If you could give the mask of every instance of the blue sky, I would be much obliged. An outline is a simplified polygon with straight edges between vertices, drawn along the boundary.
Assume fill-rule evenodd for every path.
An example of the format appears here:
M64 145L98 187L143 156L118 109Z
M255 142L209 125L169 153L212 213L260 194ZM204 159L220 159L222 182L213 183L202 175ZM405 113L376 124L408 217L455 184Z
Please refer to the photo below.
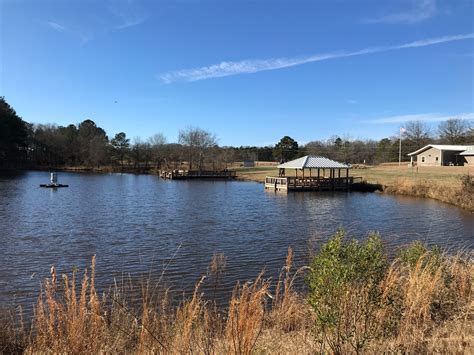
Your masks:
M124 130L131 138L139 136L144 139L158 132L164 133L170 142L176 141L179 129L197 126L215 133L221 145L259 145L274 144L284 135L290 135L301 143L336 135L354 138L381 138L394 135L406 120L421 119L435 127L438 122L449 117L474 118L474 1L470 0L382 0L258 1L214 0L149 1L129 0L94 1L90 0L0 0L0 92L25 120L36 123L76 124L89 117L111 135Z

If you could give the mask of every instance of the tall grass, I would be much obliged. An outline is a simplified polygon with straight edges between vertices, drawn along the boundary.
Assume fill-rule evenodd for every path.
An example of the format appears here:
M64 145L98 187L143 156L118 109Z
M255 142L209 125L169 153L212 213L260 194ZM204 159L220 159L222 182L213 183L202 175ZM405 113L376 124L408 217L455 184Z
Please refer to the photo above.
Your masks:
M395 182L384 188L384 192L388 193L413 196L436 199L468 210L474 213L474 176L468 175L464 175L459 178L458 184L447 184L442 182L431 180L423 180L397 179Z
M205 354L228 353L235 354L266 353L321 353L399 352L404 353L450 352L467 353L474 345L474 308L473 291L474 265L471 254L447 255L418 243L402 250L392 262L370 269L361 279L359 270L332 285L325 283L333 277L325 271L326 264L320 262L295 270L293 266L293 252L289 248L286 262L277 280L273 282L261 273L251 282L237 283L226 308L218 308L213 300L206 296L202 288L203 283L225 267L225 256L215 256L207 274L197 281L193 293L174 306L167 290L159 290L148 279L141 285L141 301L139 306L129 298L126 287L117 285L100 296L95 286L95 256L89 269L84 271L80 278L77 272L59 277L55 269L51 269L51 277L45 281L37 304L31 329L9 327L7 332L0 329L0 351L12 351L66 353L194 353ZM355 258L347 254L325 253L324 246L315 258L339 255L339 260L331 259L342 275L349 271L345 266L358 265L359 261L373 263L383 257L375 239L368 250L360 243L346 250L358 253ZM304 275L317 277L321 289L334 287L330 293L319 294L298 292L295 288L295 280ZM321 314L338 315L327 323L321 323ZM339 234L339 248L349 243Z

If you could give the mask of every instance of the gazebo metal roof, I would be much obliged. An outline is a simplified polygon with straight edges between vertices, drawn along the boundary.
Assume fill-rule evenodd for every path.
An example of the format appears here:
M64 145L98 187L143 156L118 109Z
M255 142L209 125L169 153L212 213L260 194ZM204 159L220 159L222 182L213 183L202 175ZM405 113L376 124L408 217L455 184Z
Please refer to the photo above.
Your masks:
M313 155L308 155L279 165L278 164L278 168L295 169L320 168L340 169L344 169L351 168L351 166L347 164L341 163L324 157Z

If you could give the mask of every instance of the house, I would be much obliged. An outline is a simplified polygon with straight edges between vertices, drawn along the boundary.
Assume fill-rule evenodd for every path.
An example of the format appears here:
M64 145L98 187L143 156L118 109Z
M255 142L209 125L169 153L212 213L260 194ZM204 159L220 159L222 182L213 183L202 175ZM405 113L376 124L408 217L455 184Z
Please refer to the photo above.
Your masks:
M474 165L474 145L446 145L430 144L426 146L408 154L410 157L410 162L412 165L415 160L418 166L439 166L462 165Z
M461 155L464 159L464 165L474 166L474 146L469 146L465 151L459 154L460 157Z

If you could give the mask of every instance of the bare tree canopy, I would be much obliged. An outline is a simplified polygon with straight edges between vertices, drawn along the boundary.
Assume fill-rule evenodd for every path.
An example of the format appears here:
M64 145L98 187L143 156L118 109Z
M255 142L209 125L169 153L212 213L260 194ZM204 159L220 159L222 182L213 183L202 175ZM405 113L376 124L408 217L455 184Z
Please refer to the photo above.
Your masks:
M179 132L179 136L178 140L186 149L189 161L189 168L191 171L193 164L197 161L199 170L202 170L205 157L211 148L217 145L217 137L213 134L209 132L199 128L195 127L188 127L188 128Z
M150 150L151 158L155 163L157 167L161 168L162 164L166 161L167 154L167 150L165 146L167 144L167 140L164 134L160 133L157 133L152 136L148 138L147 142Z
M156 133L148 139L148 143L152 146L161 146L166 144L167 142L167 140L164 134L160 133Z
M429 143L431 138L429 126L425 122L421 121L408 121L405 126L405 130L404 134L407 140L411 141L411 142L415 149L421 148L423 146Z
M450 119L440 123L438 127L438 131L440 136L441 141L444 143L455 144L460 144L465 142L467 137L468 132L470 128L469 122L467 120L459 119Z

